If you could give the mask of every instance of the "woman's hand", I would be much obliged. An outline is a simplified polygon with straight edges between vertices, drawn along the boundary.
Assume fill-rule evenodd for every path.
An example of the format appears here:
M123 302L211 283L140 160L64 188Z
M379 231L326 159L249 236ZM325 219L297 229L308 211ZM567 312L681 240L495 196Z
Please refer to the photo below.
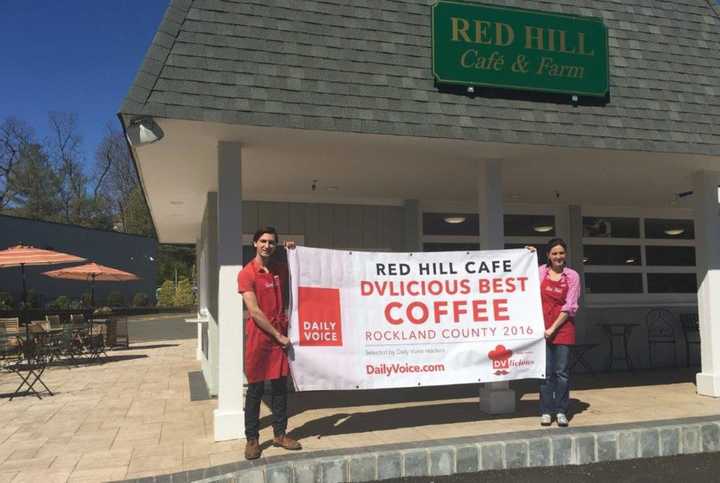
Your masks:
M554 332L552 329L546 329L544 333L546 339L548 339L552 337Z

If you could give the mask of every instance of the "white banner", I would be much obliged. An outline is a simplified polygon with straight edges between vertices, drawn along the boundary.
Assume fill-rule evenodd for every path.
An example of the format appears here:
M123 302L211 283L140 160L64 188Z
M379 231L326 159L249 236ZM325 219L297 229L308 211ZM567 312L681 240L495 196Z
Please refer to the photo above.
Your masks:
M292 344L290 360L294 382L299 390L329 390L403 387L501 381L528 378L545 378L545 345L536 254L524 249L487 251L424 253L369 253L298 247L287 252L291 277L292 305L289 334Z

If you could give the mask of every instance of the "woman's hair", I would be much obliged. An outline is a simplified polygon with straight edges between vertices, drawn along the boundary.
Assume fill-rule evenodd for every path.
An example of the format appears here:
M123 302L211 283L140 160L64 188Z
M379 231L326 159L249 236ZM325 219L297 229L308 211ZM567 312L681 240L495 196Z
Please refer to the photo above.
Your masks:
M253 243L257 242L260 237L264 234L272 234L274 237L276 243L279 243L279 240L278 235L275 228L270 226L266 226L266 227L261 228L256 231L253 237Z
M550 265L549 254L553 247L559 245L565 250L566 254L568 250L567 243L561 238L552 238L546 245L546 258L548 266Z

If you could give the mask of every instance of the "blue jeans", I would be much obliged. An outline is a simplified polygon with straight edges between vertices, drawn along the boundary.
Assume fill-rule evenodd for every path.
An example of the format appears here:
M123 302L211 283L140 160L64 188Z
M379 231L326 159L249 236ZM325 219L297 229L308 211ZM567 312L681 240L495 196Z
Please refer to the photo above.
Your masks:
M569 346L546 343L546 379L541 383L540 390L540 414L548 414L567 413L569 402L569 375L568 366Z

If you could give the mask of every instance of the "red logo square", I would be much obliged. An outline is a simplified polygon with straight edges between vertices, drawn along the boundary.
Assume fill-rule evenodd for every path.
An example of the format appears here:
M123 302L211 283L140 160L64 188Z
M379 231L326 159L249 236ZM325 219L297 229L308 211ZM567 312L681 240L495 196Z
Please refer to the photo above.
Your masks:
M342 326L340 304L340 294L339 289L330 288L298 287L298 301L300 346L342 346Z

